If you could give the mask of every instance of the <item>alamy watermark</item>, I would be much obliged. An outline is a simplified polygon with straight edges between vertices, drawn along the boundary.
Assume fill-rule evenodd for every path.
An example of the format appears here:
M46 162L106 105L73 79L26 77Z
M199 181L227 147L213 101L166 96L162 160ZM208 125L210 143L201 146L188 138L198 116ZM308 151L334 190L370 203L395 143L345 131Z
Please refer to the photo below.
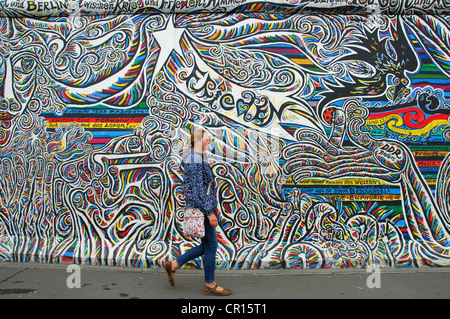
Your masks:
M369 289L377 288L381 288L381 275L380 266L376 264L369 264L367 268L367 273L370 273L366 281L366 284Z
M81 270L79 265L73 264L71 264L67 267L66 272L71 274L67 277L66 284L69 289L77 288L81 288Z
M204 127L200 124L195 124L195 130L204 129L211 136L212 140L207 150L208 156L216 160L226 163L243 163L260 164L269 168L263 172L268 174L273 173L275 169L278 165L281 157L282 144L282 138L278 133L278 129L272 129L271 132L257 129L245 131L237 129L227 131L227 134L216 134L215 130ZM183 138L186 139L187 143L180 143L170 149L170 153L168 158L182 158L185 153L190 149L189 141L191 132L187 131L187 136Z

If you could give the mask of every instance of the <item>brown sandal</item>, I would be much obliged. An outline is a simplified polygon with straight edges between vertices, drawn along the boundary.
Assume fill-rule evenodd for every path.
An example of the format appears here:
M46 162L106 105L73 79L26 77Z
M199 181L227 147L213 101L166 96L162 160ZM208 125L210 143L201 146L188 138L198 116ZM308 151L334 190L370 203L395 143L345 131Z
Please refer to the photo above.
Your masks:
M175 285L174 279L175 271L172 270L172 261L166 261L165 263L164 261L164 266L168 280L170 285L173 286Z
M217 282L213 288L211 288L205 285L204 292L205 295L224 296L230 295L233 292L229 289L223 288L223 290L222 291L218 291L217 288L219 287Z

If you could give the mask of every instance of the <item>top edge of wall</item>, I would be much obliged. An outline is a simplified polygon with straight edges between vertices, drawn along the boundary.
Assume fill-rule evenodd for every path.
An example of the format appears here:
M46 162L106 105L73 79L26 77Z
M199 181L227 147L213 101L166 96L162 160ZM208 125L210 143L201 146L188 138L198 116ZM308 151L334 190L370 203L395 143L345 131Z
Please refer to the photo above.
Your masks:
M439 15L450 14L450 0L405 0L401 1L395 0L273 0L269 1L253 0L0 0L0 17L25 17L36 18L70 16L93 16L165 13L228 13L261 12L273 14L309 14L313 13L330 14L375 14L398 15L409 15L426 14Z

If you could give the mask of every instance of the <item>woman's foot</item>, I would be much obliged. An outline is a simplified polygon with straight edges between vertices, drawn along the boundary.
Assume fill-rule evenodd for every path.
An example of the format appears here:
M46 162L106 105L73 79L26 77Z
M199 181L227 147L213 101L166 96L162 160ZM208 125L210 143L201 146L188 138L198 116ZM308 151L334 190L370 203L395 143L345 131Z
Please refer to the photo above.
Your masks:
M174 278L175 272L178 267L178 265L176 261L165 261L164 264L164 266L168 280L170 285L173 286L175 285Z
M233 292L229 289L227 289L220 286L218 286L216 282L212 282L214 283L206 283L204 290L204 294L206 295L225 296L229 295Z

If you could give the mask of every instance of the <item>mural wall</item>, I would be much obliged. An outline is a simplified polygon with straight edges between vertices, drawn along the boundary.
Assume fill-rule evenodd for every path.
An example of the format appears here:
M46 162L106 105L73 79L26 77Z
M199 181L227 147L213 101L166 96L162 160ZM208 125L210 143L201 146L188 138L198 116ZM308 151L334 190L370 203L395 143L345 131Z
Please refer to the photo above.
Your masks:
M390 267L448 265L450 261L450 217L449 212L450 152L450 5L442 1L289 1L259 2L240 0L41 1L1 0L0 27L0 261L73 262L148 267L160 265L163 259L176 256L197 243L183 237L181 224L184 204L180 158L187 148L190 128L203 125L215 139L208 154L219 190L218 268L309 267L354 267L373 262ZM200 259L187 267L201 267Z

